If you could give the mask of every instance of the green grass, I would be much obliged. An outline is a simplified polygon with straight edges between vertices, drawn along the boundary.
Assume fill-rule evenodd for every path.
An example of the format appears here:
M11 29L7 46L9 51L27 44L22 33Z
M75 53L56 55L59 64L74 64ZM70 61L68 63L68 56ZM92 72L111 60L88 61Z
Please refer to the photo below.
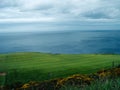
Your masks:
M5 83L5 77L4 76L0 76L0 85L4 85Z
M79 86L71 86L67 85L63 87L62 86L60 90L120 90L120 78L115 78L117 79L110 79L102 80L98 80L93 83L90 85L81 87Z
M6 77L7 78L7 82L5 83L9 84L20 81L24 83L32 80L33 81L46 80L54 78L63 77L65 77L74 74L78 73L82 74L86 74L95 72L104 68L108 68L111 67L113 60L116 64L119 63L120 63L120 55L108 55L90 54L54 54L36 53L14 53L12 54L1 54L0 57L0 72L4 72L5 71L8 73Z

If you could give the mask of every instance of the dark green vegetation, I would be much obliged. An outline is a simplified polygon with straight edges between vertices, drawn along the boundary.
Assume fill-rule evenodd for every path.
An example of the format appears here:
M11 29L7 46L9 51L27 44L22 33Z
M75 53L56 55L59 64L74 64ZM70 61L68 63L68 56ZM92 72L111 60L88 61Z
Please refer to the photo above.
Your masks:
M67 86L67 85L61 88L60 90L120 90L120 78L115 78L117 79L110 79L102 80L98 80L94 82L90 85L81 87L75 86Z
M55 78L64 77L75 74L79 73L82 74L87 74L95 72L104 68L108 68L111 67L113 61L116 63L120 63L120 55L99 55L95 54L87 55L89 54L84 55L76 54L54 54L36 53L15 53L13 54L1 54L0 57L0 72L5 72L7 73L6 78L4 78L0 76L1 79L5 79L5 84L9 84L17 82L20 82L25 83L29 81L35 81L46 80ZM3 83L4 82L0 82L1 83Z

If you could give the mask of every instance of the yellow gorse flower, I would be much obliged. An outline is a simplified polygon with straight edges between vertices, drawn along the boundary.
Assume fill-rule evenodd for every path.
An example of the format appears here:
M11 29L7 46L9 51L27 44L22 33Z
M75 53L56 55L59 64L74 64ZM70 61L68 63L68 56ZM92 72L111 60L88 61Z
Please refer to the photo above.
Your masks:
M30 87L30 84L24 84L21 88L25 89Z

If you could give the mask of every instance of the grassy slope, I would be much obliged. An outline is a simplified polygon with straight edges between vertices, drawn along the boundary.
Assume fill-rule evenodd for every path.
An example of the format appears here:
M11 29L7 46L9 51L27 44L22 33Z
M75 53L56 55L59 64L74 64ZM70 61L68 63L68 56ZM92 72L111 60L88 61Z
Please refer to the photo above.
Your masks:
M12 82L19 81L26 82L30 80L43 80L57 77L61 77L68 76L72 74L80 73L85 74L95 72L100 69L109 67L111 66L113 61L115 61L115 63L120 63L120 55L98 55L90 54L92 55L86 54L87 55L73 54L75 55L69 54L71 55L65 54L53 54L35 53L15 53L13 54L1 54L0 57L0 71L8 71L8 73L7 80Z

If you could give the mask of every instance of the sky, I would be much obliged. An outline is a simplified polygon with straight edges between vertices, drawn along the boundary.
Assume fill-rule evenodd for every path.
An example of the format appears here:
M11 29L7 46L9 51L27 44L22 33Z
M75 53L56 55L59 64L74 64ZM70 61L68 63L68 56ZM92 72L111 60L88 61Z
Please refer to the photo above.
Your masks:
M0 0L0 32L5 32L24 31L45 31L64 30L111 30L120 30L120 0Z

